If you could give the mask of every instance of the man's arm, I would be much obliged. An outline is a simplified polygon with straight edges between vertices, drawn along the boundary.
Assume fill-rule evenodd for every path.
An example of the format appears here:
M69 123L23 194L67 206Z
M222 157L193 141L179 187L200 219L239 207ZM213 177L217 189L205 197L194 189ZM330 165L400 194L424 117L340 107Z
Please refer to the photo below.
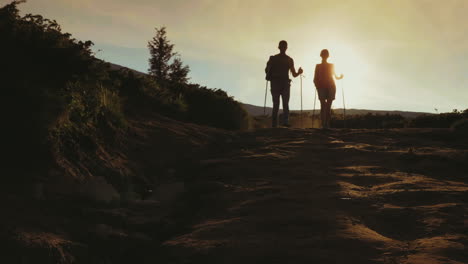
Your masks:
M266 76L265 78L268 82L270 79L270 72L272 65L272 57L271 55L267 63L265 70L265 75L266 73L265 77Z
M271 68L272 64L272 57L271 55L266 65L265 72L267 74L268 74Z
M303 72L302 68L298 68L300 69L296 72L293 59L291 59L290 64L290 70L294 78L302 74Z
M318 86L318 80L319 76L318 71L319 65L316 65L314 76L314 80L313 81L316 87Z

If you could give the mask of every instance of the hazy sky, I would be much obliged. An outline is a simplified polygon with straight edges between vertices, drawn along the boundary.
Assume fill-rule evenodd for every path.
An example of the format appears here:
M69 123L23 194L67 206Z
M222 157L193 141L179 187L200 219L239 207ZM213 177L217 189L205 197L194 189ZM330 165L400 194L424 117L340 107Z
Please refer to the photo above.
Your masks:
M148 58L147 41L153 37L155 27L167 26L168 36L186 64L191 68L191 81L213 88L222 88L239 101L263 106L265 84L264 77L264 67L269 55L276 54L278 41L285 38L289 43L288 54L294 58L296 66L304 67L306 77L304 81L304 108L312 109L314 87L312 81L315 64L320 62L320 49L329 48L331 55L330 61L335 63L337 71L345 74L344 85L347 107L352 108L422 111L434 112L434 108L444 111L468 108L468 0L332 0L328 1L300 0L279 1L271 0L200 0L196 1L170 0L98 0L31 0L20 6L22 13L35 13L56 20L61 24L64 31L72 33L75 38L94 41L98 57L145 72L148 68ZM292 85L291 107L296 109L300 108L300 92L299 79L295 79ZM342 107L341 84L334 107ZM11 1L0 0L2 5ZM271 106L270 94L267 104Z

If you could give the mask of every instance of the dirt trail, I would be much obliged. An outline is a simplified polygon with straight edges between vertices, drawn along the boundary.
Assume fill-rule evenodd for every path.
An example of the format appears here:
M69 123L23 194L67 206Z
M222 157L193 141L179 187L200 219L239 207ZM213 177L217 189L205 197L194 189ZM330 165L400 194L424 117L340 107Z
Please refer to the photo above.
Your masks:
M233 145L240 147L214 159L201 162L203 169L197 180L192 183L192 190L200 207L195 221L188 231L164 242L164 250L170 263L396 263L468 263L468 257L465 248L468 244L466 215L468 211L468 141L456 137L446 130L368 130L332 131L281 129L273 130L267 129L241 135Z

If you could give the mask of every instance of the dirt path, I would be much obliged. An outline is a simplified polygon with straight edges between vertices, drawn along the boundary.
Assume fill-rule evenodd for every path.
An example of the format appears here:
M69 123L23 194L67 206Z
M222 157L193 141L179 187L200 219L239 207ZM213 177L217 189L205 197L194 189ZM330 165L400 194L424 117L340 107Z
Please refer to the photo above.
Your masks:
M468 263L468 257L465 248L468 244L466 215L468 211L468 142L453 136L449 131L415 130L383 131L331 131L278 129L274 130L262 130L241 135L239 141L232 144L240 147L215 159L202 162L203 169L192 187L200 207L195 222L188 231L165 242L165 250L171 263L417 263Z

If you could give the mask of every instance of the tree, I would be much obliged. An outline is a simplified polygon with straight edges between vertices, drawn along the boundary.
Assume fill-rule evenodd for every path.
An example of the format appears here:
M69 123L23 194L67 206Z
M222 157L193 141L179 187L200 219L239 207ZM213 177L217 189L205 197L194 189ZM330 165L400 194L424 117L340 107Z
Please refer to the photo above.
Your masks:
M174 83L185 83L189 80L187 76L190 70L188 66L184 66L177 52L173 52L174 46L167 38L166 33L166 27L161 27L160 29L156 28L156 34L151 41L148 42L148 46L150 53L149 65L150 65L149 71L150 75L154 77L157 82L161 83L165 83L169 82Z
M190 71L188 66L184 66L180 58L181 57L175 57L171 65L170 64L169 80L174 83L186 83L188 82L188 78L187 76L189 72Z

